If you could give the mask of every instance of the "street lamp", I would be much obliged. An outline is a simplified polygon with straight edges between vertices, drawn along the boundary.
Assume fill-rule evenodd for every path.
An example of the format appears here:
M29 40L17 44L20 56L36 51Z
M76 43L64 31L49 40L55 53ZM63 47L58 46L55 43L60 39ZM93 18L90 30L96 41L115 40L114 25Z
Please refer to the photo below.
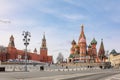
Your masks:
M26 31L27 32L23 31L22 35L24 36L23 40L25 47L25 71L27 71L27 47L29 44L31 35L30 32Z

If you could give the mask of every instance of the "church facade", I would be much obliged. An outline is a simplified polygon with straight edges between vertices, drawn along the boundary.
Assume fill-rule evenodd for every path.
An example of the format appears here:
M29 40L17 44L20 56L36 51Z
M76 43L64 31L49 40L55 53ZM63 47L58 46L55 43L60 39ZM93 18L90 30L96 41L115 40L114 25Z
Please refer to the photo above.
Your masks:
M78 42L77 44L75 40L74 39L71 43L72 46L70 50L70 55L68 59L68 62L83 62L81 63L91 62L95 63L100 62L105 62L105 59L107 59L106 55L105 57L105 52L104 47L103 40L102 38L100 48L98 54L97 51L97 47L96 49L97 42L94 37L93 39L89 45L87 45L86 37L84 33L84 27L82 24L81 28L81 32L78 40Z
M6 47L0 46L0 59L3 63L4 62L11 60L13 61L16 60L21 61L25 60L25 50L20 50L15 47L14 39L13 34L10 38L9 42L8 47ZM33 52L27 52L27 57L28 61L35 61L48 63L52 63L53 61L53 57L52 56L48 56L48 52L47 54L48 50L46 45L46 41L45 34L43 35L42 44L40 48L40 52L41 53L37 54L38 53L36 47Z

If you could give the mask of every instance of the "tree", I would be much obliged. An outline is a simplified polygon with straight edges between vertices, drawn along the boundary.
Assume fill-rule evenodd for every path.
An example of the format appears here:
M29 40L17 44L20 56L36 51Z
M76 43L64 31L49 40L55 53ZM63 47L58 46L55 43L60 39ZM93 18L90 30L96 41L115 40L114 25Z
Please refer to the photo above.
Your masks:
M0 60L3 61L7 61L7 48L3 46L0 46Z
M59 53L57 59L57 63L59 63L63 62L64 58L63 54L61 53Z

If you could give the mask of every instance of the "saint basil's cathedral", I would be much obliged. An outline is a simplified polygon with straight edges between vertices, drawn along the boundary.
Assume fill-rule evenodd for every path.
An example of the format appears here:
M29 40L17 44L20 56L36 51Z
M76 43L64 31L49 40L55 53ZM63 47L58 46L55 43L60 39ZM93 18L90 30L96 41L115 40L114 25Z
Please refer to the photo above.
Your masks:
M94 37L93 39L89 45L87 47L86 37L84 33L84 27L82 24L81 28L81 32L78 40L78 42L77 44L75 40L73 40L71 44L72 44L72 46L70 50L70 55L68 59L68 62L84 62L82 63L91 62L95 63L102 62L106 62L104 61L108 58L105 56L104 43L103 45L103 40L102 38L100 48L98 53L97 54L96 44L97 46L97 42Z

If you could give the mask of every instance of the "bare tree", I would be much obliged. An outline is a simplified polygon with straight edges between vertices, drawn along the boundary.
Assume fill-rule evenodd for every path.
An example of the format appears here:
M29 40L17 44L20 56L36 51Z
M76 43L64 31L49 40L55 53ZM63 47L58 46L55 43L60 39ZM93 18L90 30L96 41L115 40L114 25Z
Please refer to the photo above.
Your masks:
M3 61L7 61L7 54L8 56L7 52L7 48L3 46L0 46L0 60Z
M59 53L57 59L57 63L59 63L63 62L64 58L63 54L61 53Z

